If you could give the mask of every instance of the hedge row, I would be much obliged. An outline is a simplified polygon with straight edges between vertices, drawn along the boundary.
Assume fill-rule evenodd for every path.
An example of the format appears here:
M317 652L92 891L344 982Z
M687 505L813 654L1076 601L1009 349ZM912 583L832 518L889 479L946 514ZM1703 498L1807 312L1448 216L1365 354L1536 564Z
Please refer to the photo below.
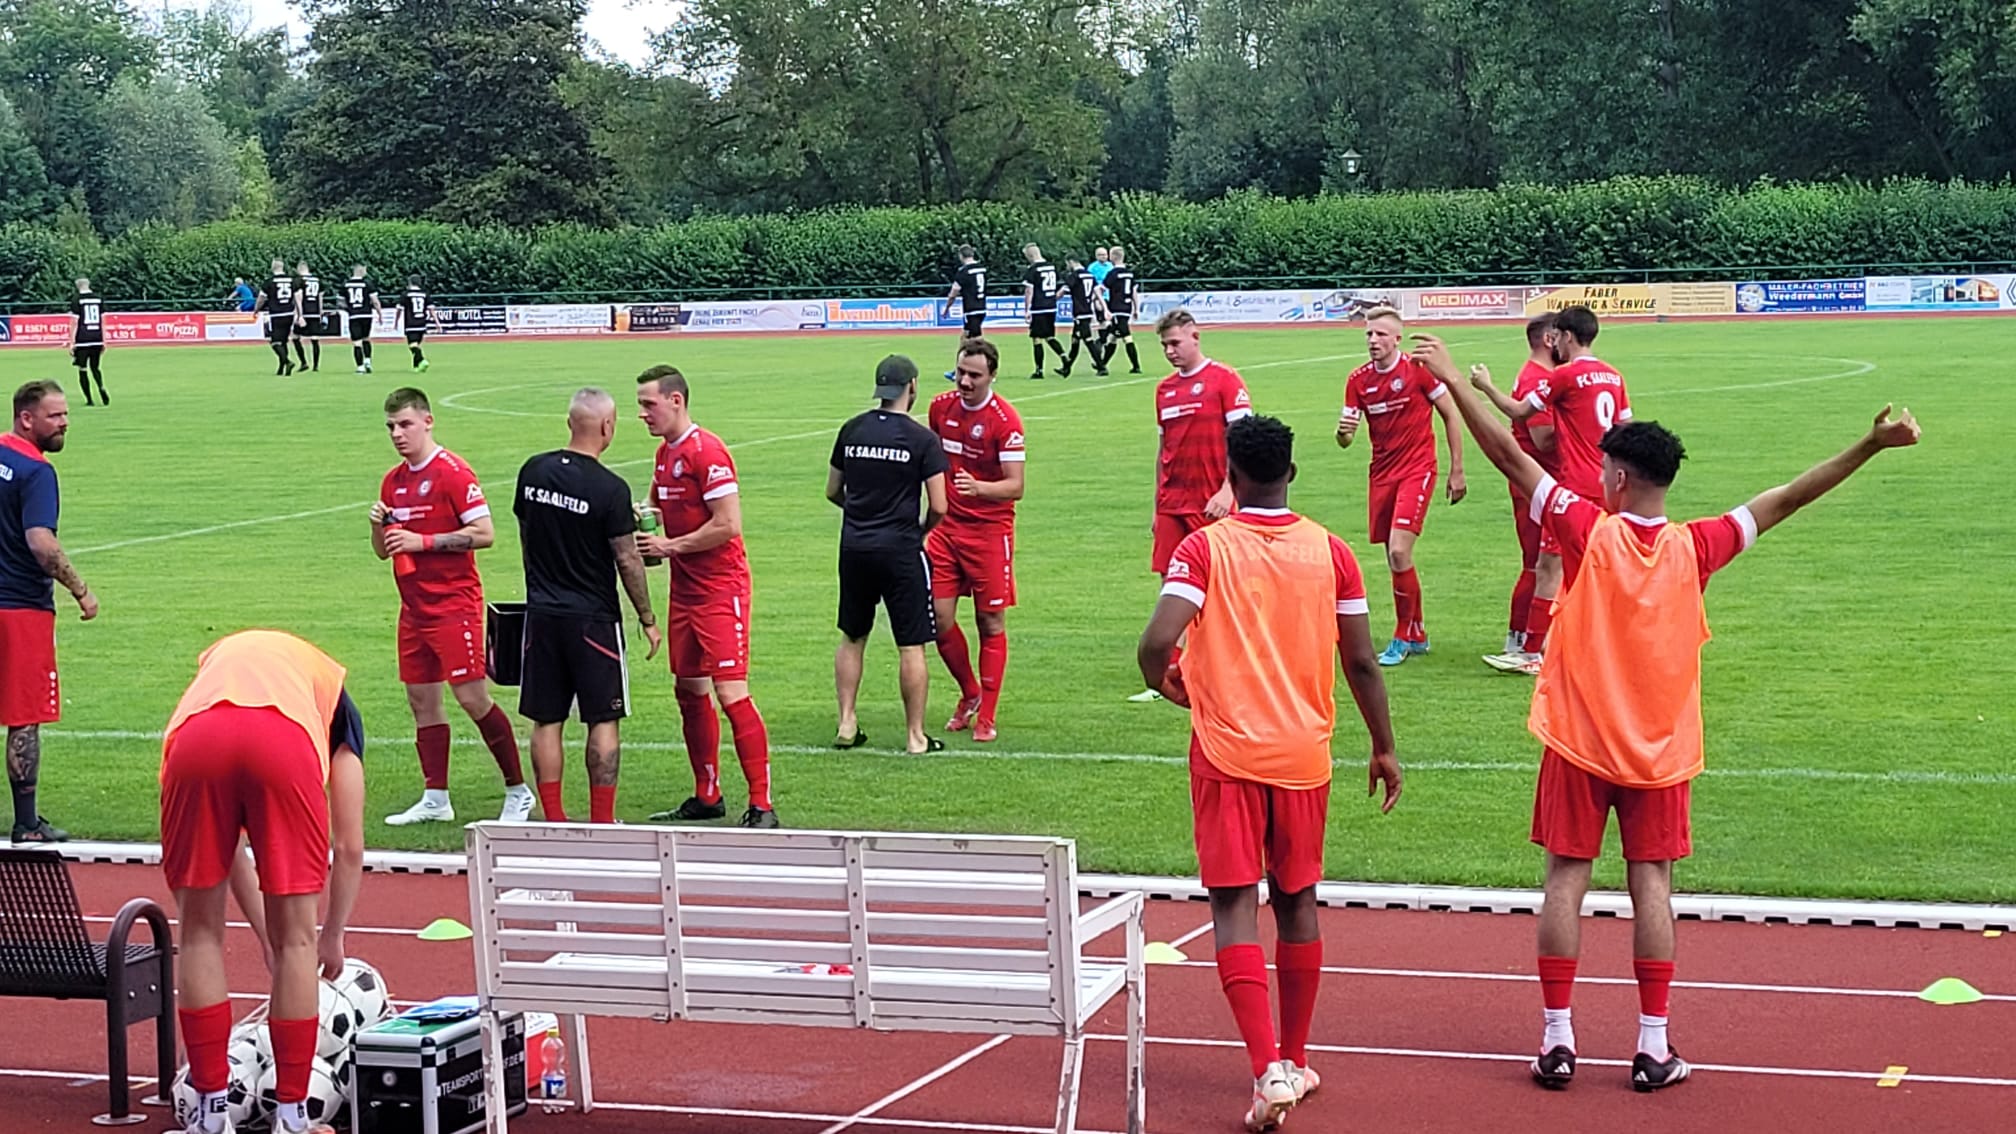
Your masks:
M1297 276L1313 285L1381 282L1400 285L1622 278L1745 268L1745 274L1808 275L1813 265L1838 265L1851 274L1879 264L1957 265L2016 259L2016 184L1943 184L1903 179L1882 184L1758 185L1736 190L1689 177L1622 178L1589 184L1281 200L1243 192L1202 204L1149 195L1123 195L1093 209L1068 214L999 204L835 210L803 214L700 218L656 228L515 230L394 221L254 225L222 223L184 231L146 227L102 245L19 227L0 229L0 303L45 303L61 297L80 273L121 306L220 297L236 274L257 280L272 257L307 258L329 278L362 261L385 283L417 271L436 294L532 297L564 292L595 301L654 295L690 298L748 289L797 295L944 288L957 244L971 242L1000 278L1019 274L1022 244L1035 240L1057 259L1117 240L1149 279L1246 287Z

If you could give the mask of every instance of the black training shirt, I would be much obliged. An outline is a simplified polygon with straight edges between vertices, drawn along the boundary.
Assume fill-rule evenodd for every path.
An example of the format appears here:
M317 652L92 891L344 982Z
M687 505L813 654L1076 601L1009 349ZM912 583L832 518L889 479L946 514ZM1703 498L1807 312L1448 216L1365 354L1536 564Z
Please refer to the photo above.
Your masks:
M1074 319L1086 319L1095 317L1096 298L1100 286L1096 277L1087 269L1082 267L1070 273L1068 281L1072 304L1072 312Z
M916 552L922 549L921 502L924 484L931 476L946 474L948 465L939 438L927 427L902 412L878 408L862 413L844 424L836 439L829 463L842 473L844 498L841 550Z
M1108 272L1104 282L1108 297L1109 309L1114 315L1131 316L1135 305L1136 280L1132 267L1117 266Z
M101 297L90 293L80 293L72 299L70 310L75 319L72 344L80 346L102 345L104 341L103 302Z
M1056 268L1047 261L1040 261L1031 265L1023 277L1023 282L1033 288L1029 305L1029 314L1054 314L1059 290L1059 281Z
M955 277L960 292L962 309L967 315L984 313L986 306L986 269L981 263L975 261L960 265Z
M513 510L519 523L528 612L610 622L621 620L615 554L610 540L635 533L636 521L626 482L594 459L565 449L540 454L526 461L519 472Z

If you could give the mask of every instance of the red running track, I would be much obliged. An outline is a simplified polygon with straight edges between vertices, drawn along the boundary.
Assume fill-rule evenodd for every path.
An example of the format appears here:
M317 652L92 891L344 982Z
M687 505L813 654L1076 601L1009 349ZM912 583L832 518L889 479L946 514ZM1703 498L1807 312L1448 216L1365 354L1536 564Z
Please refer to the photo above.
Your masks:
M1626 1080L1637 1010L1629 963L1629 922L1591 919L1576 1002L1583 1075L1568 1093L1545 1093L1528 1082L1524 1065L1539 1040L1539 993L1532 980L1531 918L1484 914L1324 910L1328 961L1311 1054L1327 1083L1289 1119L1288 1131L1658 1130L1663 1131L1927 1131L2008 1129L2016 1123L2016 1085L2007 1057L2016 1019L2016 938L1960 931L1683 923L1673 1022L1675 1043L1697 1066L1693 1081L1658 1095L1634 1095ZM590 1027L598 1110L588 1115L531 1113L511 1125L530 1134L801 1134L1049 1131L1058 1046L1040 1039L834 1033L824 1030L595 1020ZM1215 980L1202 903L1158 901L1149 906L1150 940L1181 941L1194 962L1150 969L1149 1128L1159 1134L1236 1133L1251 1082ZM102 1008L88 1004L0 999L0 1130L85 1132L104 1105ZM414 1001L474 989L468 944L420 942L413 932L438 916L467 921L466 883L461 877L368 874L348 952L377 964L397 998ZM167 896L155 867L72 864L86 913L105 921L131 895ZM1086 1055L1081 1130L1122 1129L1121 1044L1095 1041ZM245 1010L265 980L249 932L234 933L229 968ZM1979 1004L1939 1007L1918 1000L1914 992L1940 977L1958 976L1991 995ZM151 1067L151 1027L134 1028L134 1067ZM1909 1068L1900 1085L1878 1085L1891 1066ZM1117 1010L1094 1029L1117 1037Z

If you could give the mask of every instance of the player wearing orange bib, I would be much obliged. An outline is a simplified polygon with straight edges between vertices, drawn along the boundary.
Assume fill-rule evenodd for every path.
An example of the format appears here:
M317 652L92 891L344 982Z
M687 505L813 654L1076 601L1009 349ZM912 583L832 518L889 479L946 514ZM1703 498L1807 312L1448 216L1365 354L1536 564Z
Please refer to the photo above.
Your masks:
M1186 537L1171 556L1161 597L1138 646L1138 663L1147 682L1192 711L1190 761L1195 843L1202 884L1210 890L1220 981L1247 1050L1255 1083L1245 1120L1248 1130L1271 1130L1321 1082L1306 1054L1323 962L1315 889L1322 876L1335 721L1333 658L1339 659L1372 741L1368 787L1384 786L1383 810L1391 811L1402 790L1385 693L1368 628L1367 603L1358 564L1342 540L1287 508L1288 486L1294 475L1292 432L1275 418L1247 417L1226 429L1230 481L1239 511ZM1259 942L1257 884L1266 878L1279 937L1275 959L1280 981L1279 1043L1270 1013L1266 959ZM1190 638L1177 675L1171 673L1171 657L1186 630Z
M1837 485L1885 448L1916 444L1920 430L1907 410L1894 421L1887 405L1864 438L1837 456L1720 517L1675 525L1666 519L1666 495L1685 453L1678 438L1652 421L1613 426L1600 440L1599 506L1547 473L1476 399L1460 389L1445 346L1421 334L1420 356L1450 385L1470 430L1489 459L1531 500L1531 514L1561 546L1565 574L1552 643L1542 663L1528 726L1543 745L1531 838L1547 850L1546 894L1539 922L1539 965L1546 1029L1530 1074L1543 1086L1557 1090L1571 1083L1576 1065L1571 1001L1580 943L1580 911L1611 809L1616 810L1633 909L1634 967L1640 998L1639 1039L1631 1073L1634 1090L1651 1091L1683 1082L1691 1072L1666 1037L1676 935L1670 900L1673 861L1691 853L1690 784L1704 767L1700 651L1709 637L1703 596L1710 576L1766 532Z
M1335 440L1340 447L1350 448L1362 421L1371 440L1368 501L1370 541L1385 548L1396 612L1396 630L1378 661L1391 667L1430 649L1424 624L1422 591L1412 552L1425 523L1438 472L1433 425L1435 415L1443 417L1450 462L1447 496L1452 505L1466 496L1460 433L1443 385L1401 349L1404 326L1397 310L1379 305L1365 312L1369 361L1347 376Z
M337 977L344 963L344 932L362 880L364 727L344 687L345 669L317 648L284 632L253 630L227 636L200 655L197 674L175 709L166 729L160 774L162 864L179 911L178 1013L200 1109L186 1128L194 1134L229 1134L227 1050L232 1019L224 960L227 890L242 831L256 861L270 941L272 982L270 1029L276 1072L276 1132L298 1134L309 1127L304 1104L319 1036L317 976ZM329 904L318 936L315 917L326 884Z
M1025 450L1022 422L1014 408L993 389L998 363L998 349L983 339L962 341L953 371L958 388L935 397L927 418L946 455L951 478L947 519L926 535L925 550L930 567L938 652L960 689L960 703L945 729L955 732L971 727L974 741L985 743L997 739L996 712L1008 654L1004 612L1016 604L1013 564L1015 502L1023 496ZM977 677L966 640L956 620L959 597L971 596L979 642Z
M409 387L393 391L384 402L388 434L401 462L386 473L370 514L372 546L379 559L391 559L400 602L398 633L399 672L415 722L415 746L425 783L422 798L410 808L385 818L388 825L399 826L455 819L448 789L451 736L442 698L443 684L473 722L496 761L506 788L499 821L522 822L528 819L535 796L524 783L521 755L509 716L491 699L487 677L483 596L474 552L494 545L494 523L480 483L464 460L434 442L432 409L423 391Z

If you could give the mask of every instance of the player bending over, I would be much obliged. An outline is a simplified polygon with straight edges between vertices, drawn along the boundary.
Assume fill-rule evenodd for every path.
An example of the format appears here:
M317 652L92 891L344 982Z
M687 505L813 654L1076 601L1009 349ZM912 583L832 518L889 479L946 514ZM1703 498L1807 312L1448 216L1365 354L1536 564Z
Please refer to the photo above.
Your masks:
M247 837L257 868L271 948L271 1040L276 1070L274 1127L281 1134L301 1134L309 1125L304 1105L319 1037L318 977L335 978L344 963L344 932L361 883L364 799L362 722L344 687L345 669L317 648L286 633L254 629L220 639L200 656L197 674L168 721L160 773L162 857L167 883L174 889L180 924L177 996L191 1083L202 1097L197 1115L186 1129L194 1134L225 1134L231 1008L224 959L227 901L241 832ZM329 904L318 936L315 918L326 883Z
M1447 383L1473 436L1561 548L1565 576L1551 645L1543 658L1528 725L1545 747L1538 778L1531 839L1547 850L1546 891L1539 921L1538 966L1544 1005L1544 1032L1530 1075L1544 1088L1565 1089L1574 1077L1577 1054L1570 1006L1580 947L1580 912L1611 809L1616 810L1633 909L1633 945L1641 1014L1631 1085L1642 1093L1682 1083L1691 1070L1668 1042L1669 989L1674 976L1675 927L1670 900L1673 862L1691 853L1690 786L1704 766L1699 651L1709 638L1703 595L1709 578L1781 521L1834 488L1883 449L1916 444L1921 432L1907 409L1894 420L1887 405L1864 437L1833 458L1717 518L1674 524L1666 519L1666 496L1685 454L1679 439L1654 422L1620 422L1601 437L1600 506L1556 481L1461 383L1445 346L1432 336L1418 335L1417 355Z
M1192 713L1190 761L1195 843L1202 883L1209 889L1221 983L1248 1054L1255 1081L1245 1123L1248 1130L1271 1130L1321 1083L1306 1054L1323 961L1315 886L1322 876L1335 715L1332 657L1339 659L1371 738L1368 795L1384 785L1383 811L1390 811L1401 793L1402 773L1394 751L1386 694L1370 635L1364 586L1357 562L1343 540L1288 509L1288 486L1295 476L1290 428L1274 418L1248 417L1225 430L1230 480L1240 510L1185 537L1174 551L1157 607L1137 647L1142 677ZM1269 1006L1266 959L1259 942L1257 884L1265 877L1276 920L1280 1026L1278 1046ZM1175 674L1169 659L1187 629L1190 641Z

